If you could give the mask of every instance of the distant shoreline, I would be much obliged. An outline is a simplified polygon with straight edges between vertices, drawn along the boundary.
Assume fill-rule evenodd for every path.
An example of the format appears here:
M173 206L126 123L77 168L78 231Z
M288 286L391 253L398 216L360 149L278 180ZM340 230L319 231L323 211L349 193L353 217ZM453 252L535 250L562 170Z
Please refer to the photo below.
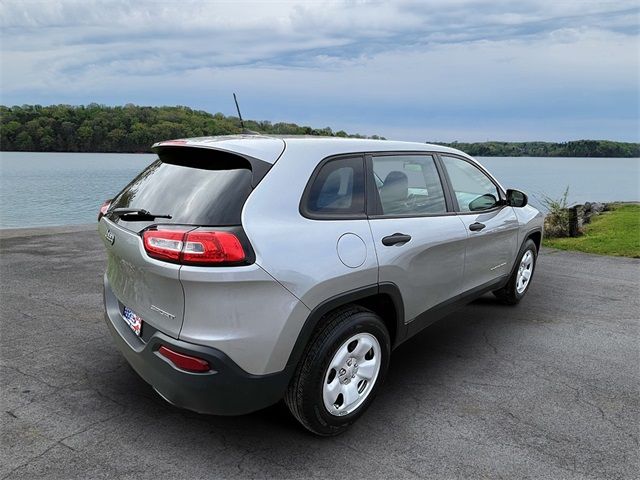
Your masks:
M470 155L484 157L547 157L554 158L558 157L571 158L640 158L640 143L623 142L604 140L577 140L565 142L545 142L541 141L521 142L503 142L493 141L468 143L464 142L456 142L446 143L430 142L461 150Z
M121 153L148 153L152 144L164 140L205 136L237 134L242 133L239 118L218 113L213 114L181 106L150 107L130 104L112 107L93 103L88 105L26 105L9 107L0 105L0 146L1 151L36 152ZM633 158L640 157L640 143L585 139L562 142L545 142L541 141L515 142L488 141L482 142L447 142L431 141L427 142L456 148L475 156L500 157L558 157ZM247 119L244 123L245 129L267 135L302 135L358 138L385 139L377 135L366 136L341 130L335 131L329 126L319 128L287 122L256 121ZM425 128L425 141L429 135L428 128Z

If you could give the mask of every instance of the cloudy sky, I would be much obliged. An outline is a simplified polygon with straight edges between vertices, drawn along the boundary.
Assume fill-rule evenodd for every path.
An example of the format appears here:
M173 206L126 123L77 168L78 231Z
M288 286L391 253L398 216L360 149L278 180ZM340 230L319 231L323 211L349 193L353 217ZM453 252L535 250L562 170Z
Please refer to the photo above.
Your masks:
M324 1L106 1L3 0L0 4L1 52L1 104L8 105L31 103L183 105L212 112L235 113L231 93L237 91L245 118L285 121L417 141L547 140L554 141L587 138L639 141L640 11L637 1L544 0Z

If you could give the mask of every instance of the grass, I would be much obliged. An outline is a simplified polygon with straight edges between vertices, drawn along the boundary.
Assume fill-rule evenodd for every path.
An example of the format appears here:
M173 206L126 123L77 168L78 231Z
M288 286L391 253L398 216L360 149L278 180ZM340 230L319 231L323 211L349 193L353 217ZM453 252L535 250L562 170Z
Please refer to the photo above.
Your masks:
M591 223L584 226L582 236L573 238L553 238L545 239L544 246L564 250L572 250L597 254L640 258L640 204L615 204L611 206L611 211L604 212L599 215L592 217Z

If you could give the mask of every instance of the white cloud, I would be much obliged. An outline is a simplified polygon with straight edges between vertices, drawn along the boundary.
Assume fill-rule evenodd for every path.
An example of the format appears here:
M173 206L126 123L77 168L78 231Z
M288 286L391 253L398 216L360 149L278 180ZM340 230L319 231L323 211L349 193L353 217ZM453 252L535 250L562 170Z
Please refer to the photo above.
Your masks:
M410 122L410 116L424 123L453 115L474 117L478 123L491 116L517 115L530 118L529 125L541 116L541 103L559 107L548 115L559 119L591 117L607 111L614 125L630 113L629 103L638 102L638 7L633 1L471 1L457 0L372 2L364 1L228 1L57 2L4 0L0 5L2 36L1 78L3 103L37 102L104 103L144 102L156 104L186 103L195 107L219 109L211 99L237 89L247 93L243 98L263 104L264 118L317 122L323 124L371 125L374 134L397 129L384 121ZM629 120L624 136L637 135L638 117ZM382 117L377 128L366 117L374 113ZM617 112L605 102L622 102ZM282 104L283 117L272 110ZM330 107L340 114L338 120L329 113Z

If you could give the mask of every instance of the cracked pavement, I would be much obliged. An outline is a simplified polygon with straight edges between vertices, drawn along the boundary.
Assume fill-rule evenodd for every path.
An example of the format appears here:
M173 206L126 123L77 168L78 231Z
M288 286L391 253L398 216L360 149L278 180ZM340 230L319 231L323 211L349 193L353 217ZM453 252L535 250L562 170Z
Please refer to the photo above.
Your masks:
M530 292L518 307L504 307L488 295L428 328L394 352L386 384L370 409L350 431L338 438L318 439L299 427L282 404L242 417L204 416L174 408L163 401L129 367L113 345L102 316L101 280L105 257L93 225L71 233L42 234L47 230L0 231L0 298L2 306L0 337L0 479L70 478L274 478L639 478L640 348L640 260L543 250Z

